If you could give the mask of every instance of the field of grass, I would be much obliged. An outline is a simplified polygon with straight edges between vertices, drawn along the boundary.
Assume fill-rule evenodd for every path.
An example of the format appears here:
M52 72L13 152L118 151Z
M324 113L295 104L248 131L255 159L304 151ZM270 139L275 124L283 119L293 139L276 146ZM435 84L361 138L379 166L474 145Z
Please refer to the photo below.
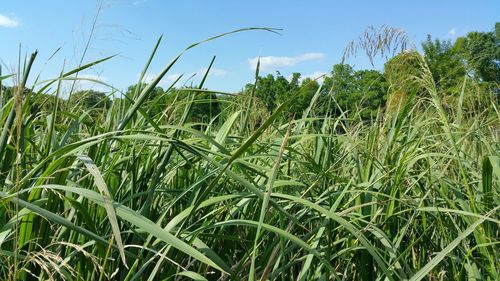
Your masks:
M191 98L165 105L162 113L151 116L145 103L150 92L180 57L175 57L149 85L140 88L124 102L113 101L108 111L80 113L66 104L54 104L51 110L33 110L33 101L43 94L61 95L63 81L77 79L77 73L102 61L86 64L74 70L64 70L58 78L26 85L32 63L36 63L36 53L21 64L12 98L0 92L0 280L46 279L91 280L474 280L500 280L500 115L494 95L467 78L454 98L443 99L424 61L420 59L420 73L410 78L424 90L422 95L408 96L390 110L380 110L378 117L367 122L347 113L339 116L319 115L315 111L319 90L302 115L283 122L279 115L294 99L293 95L260 122L258 105L251 91L237 103L228 101L219 117L206 124L193 123L189 117L195 96L203 90L204 78L198 86L186 90ZM336 106L335 93L330 90L328 99L332 108ZM3 73L0 80L11 79Z

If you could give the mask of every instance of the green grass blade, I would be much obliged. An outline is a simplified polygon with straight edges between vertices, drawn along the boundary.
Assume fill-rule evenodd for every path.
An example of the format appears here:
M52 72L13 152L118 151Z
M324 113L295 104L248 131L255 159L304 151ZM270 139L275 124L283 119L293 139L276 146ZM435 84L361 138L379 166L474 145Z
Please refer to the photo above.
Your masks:
M466 238L473 233L476 228L486 220L486 218L481 218L469 226L466 230L461 233L450 243L441 251L434 257L411 278L410 281L418 281L424 279L427 275L435 267L451 252ZM500 205L488 213L490 214L485 216L488 217L500 208Z

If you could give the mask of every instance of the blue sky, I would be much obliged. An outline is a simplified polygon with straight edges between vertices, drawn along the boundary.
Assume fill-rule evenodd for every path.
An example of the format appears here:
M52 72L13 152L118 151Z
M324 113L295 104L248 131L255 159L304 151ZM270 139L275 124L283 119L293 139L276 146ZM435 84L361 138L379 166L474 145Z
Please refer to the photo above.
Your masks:
M262 56L262 72L274 74L278 69L285 77L296 71L306 76L316 76L330 71L332 65L339 62L346 44L357 37L368 27L385 25L404 29L411 40L419 47L427 33L439 38L452 40L473 30L488 31L492 30L496 21L500 21L500 0L468 1L328 1L324 0L306 1L242 1L226 0L187 1L134 0L72 1L54 0L50 1L0 0L0 59L4 74L17 65L20 43L22 54L29 53L36 49L40 52L33 70L44 79L56 77L63 67L68 70L77 66L84 50L98 7L102 8L97 18L97 23L84 63L114 54L118 56L82 74L83 77L98 78L120 89L135 83L146 62L157 39L163 33L164 38L147 76L151 77L159 71L179 52L189 44L230 30L247 27L265 27L282 28L281 35L260 31L253 31L236 34L199 46L187 52L161 82L161 86L166 87L180 74L187 76L198 73L191 81L196 83L213 56L217 56L213 71L207 82L206 86L212 89L231 92L240 90L247 83L253 81L254 71L252 65L256 57ZM361 55L347 61L359 68L372 68L365 57ZM86 82L79 87L102 88ZM49 62L48 59L58 48L62 48ZM380 62L375 68L383 67Z

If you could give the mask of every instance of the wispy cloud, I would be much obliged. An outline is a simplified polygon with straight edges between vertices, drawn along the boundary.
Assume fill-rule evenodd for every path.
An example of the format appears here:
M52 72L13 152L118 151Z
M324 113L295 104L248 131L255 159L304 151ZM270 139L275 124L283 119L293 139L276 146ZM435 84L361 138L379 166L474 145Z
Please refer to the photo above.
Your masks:
M297 64L302 62L316 60L320 60L324 58L326 54L320 53L307 53L296 56L270 56L260 57L260 70L270 71L268 70L276 70L279 68L287 67L291 67ZM248 59L248 63L251 69L256 69L257 64L259 57L257 57Z
M208 68L202 68L195 72L187 73L184 74L182 79L178 82L176 86L180 86L193 76L202 78ZM173 73L165 76L163 78L158 85L162 87L168 87L183 74L177 73ZM211 68L208 77L219 77L227 75L229 72L223 69L215 68ZM146 73L143 78L143 82L148 83L152 82L155 77L156 77L157 73ZM137 74L137 78L138 80L141 74Z
M323 82L326 75L328 75L328 73L327 72L319 71L315 71L315 72L308 74L301 74L299 81L300 82L308 78L314 80L318 81L318 83L322 83ZM293 74L290 74L287 78L288 81L291 81L293 77Z
M450 37L455 37L457 33L457 32L456 28L453 28L449 30L447 34L449 38Z
M8 27L13 28L19 26L20 22L17 20L11 17L1 14L0 15L0 26L3 27Z
M164 87L168 87L173 82L181 76L181 74L175 73L164 76L162 79L159 83L158 86ZM147 73L144 75L143 82L146 83L151 83L153 80L157 75L157 73ZM141 78L140 77L140 74L137 74L137 79Z
M112 90L108 86L101 84L98 82L108 83L108 78L103 76L96 75L90 74L80 74L76 83L76 87L81 90L92 90L106 92Z
M150 73L145 73L144 77L143 78L143 82L148 83L149 83L154 79L155 75L156 74ZM138 74L137 75L137 79L141 78L140 77L140 73Z
M135 0L137 1L133 1L132 4L135 5L139 5L146 2L148 0Z
M303 80L307 78L314 80L316 80L316 78L318 82L321 83L323 82L325 75L327 75L327 72L319 71L317 71L310 74L303 75L301 76L301 80Z
M181 75L182 74L176 73L172 74L170 74L166 76L166 80L170 82L173 82L178 79Z
M209 74L209 76L224 76L228 74L227 70L215 68L211 68ZM207 70L207 68L203 68L196 72L197 75L203 76Z

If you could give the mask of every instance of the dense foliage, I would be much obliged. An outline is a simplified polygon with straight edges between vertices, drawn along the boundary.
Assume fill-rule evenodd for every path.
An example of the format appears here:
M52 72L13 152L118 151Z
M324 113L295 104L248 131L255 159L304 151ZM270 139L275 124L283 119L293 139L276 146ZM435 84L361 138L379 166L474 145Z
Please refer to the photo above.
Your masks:
M119 98L110 98L117 92L75 91L68 100L60 98L61 81L95 64L90 63L34 88L25 84L36 53L26 63L18 86L0 88L0 280L52 279L85 280L416 280L498 280L500 276L500 113L498 109L500 31L497 23L496 32L473 32L453 43L429 38L423 44L423 54L406 50L387 61L383 71L357 70L345 63L334 65L322 83L295 73L289 80L279 73L259 76L239 94L227 95L204 89L204 78L197 87L164 89L157 86L171 64L147 85L141 81L131 87ZM0 83L9 77L0 73Z

